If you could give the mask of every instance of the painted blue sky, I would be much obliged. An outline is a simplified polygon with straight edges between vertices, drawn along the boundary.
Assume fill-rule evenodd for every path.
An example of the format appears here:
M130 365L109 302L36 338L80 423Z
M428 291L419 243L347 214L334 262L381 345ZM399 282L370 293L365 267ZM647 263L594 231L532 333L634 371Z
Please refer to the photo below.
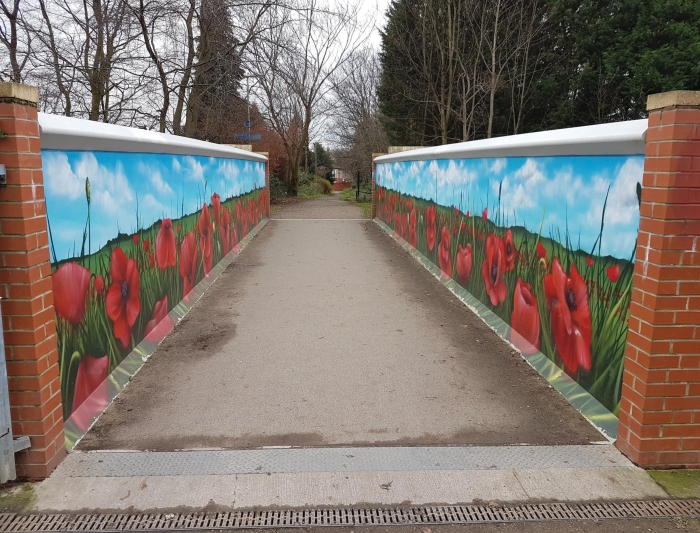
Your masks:
M265 163L224 158L143 153L43 150L42 155L48 216L58 261L71 256L74 248L79 252L87 216L87 204L85 192L85 178L89 176L91 187L91 208L92 252L97 251L119 232L130 233L137 231L137 200L141 227L147 227L160 218L177 218L182 215L183 201L185 216L199 210L205 197L205 179L207 203L211 203L210 197L215 191L224 199L246 193L265 186Z
M480 215L487 205L493 221L501 187L501 209L506 225L520 225L537 234L543 220L542 232L544 236L564 235L568 223L571 240L576 247L580 235L581 248L586 251L591 250L599 232L605 196L609 189L602 244L602 254L628 259L632 256L639 223L639 210L635 184L642 181L644 156L568 156L521 158L447 159L443 160L411 161L378 164L376 168L376 181L381 186L446 206L453 206Z

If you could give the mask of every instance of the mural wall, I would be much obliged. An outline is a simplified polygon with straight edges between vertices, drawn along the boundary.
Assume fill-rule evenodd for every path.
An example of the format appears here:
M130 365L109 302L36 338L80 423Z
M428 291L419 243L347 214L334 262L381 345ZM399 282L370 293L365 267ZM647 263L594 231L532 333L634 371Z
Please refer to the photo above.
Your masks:
M639 215L639 197L643 171L643 156L570 156L492 159L456 159L377 163L375 177L378 190L377 217L439 268L442 277L454 280L510 326L507 339L526 355L541 352L614 414L618 413Z
M184 309L196 293L198 283L211 277L222 259L239 250L240 243L266 216L265 163L224 158L141 153L43 150L42 154L52 266L62 394L68 442L77 439L117 392L119 368L145 338L154 348L173 325L169 313L178 305Z

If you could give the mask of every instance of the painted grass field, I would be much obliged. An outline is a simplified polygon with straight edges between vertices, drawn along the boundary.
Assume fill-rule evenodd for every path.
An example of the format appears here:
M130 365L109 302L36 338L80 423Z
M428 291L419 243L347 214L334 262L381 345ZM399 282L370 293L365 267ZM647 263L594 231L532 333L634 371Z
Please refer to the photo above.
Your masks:
M183 300L223 257L238 248L239 242L265 217L266 193L263 189L240 196L224 199L214 192L197 212L174 219L163 219L130 235L120 234L91 256L84 253L90 237L89 209L80 254L53 265L54 304L56 309L61 383L65 418L69 417L107 378L146 336L158 335L158 324L168 319L168 313ZM86 196L90 204L89 185L87 181Z
M478 213L445 207L378 186L377 217L440 268L443 277L452 278L513 328L511 342L526 355L540 351L569 375L613 413L618 414L633 269L630 261L599 255L603 229L602 223L597 244L590 252L583 252L566 231L555 230L548 235L529 231L523 227L504 224L500 212L489 213L488 208Z

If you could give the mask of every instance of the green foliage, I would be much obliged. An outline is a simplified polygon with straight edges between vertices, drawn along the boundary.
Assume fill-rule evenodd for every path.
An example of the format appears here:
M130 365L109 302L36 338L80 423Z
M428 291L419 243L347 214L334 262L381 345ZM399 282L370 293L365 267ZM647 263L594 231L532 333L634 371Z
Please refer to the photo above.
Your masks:
M298 189L298 197L303 198L316 198L331 193L332 189L331 183L324 179L302 171L299 176Z
M287 197L287 184L283 181L279 179L276 175L270 175L270 194L271 202L279 202L285 200Z
M317 175L329 181L333 179L332 175L333 171L333 161L329 151L328 151L319 143L314 143L313 148L309 150L307 154L309 165L309 174Z
M344 200L354 202L358 202L357 187L353 186L353 187L346 189L341 192L341 198ZM371 188L367 188L361 187L359 197L359 203L371 203L372 199L372 195Z
M317 187L322 194L326 195L331 194L332 190L332 185L330 181L321 177L316 177L314 181Z
M517 38L519 21L526 27L527 17L511 17L504 11L497 36L497 62L501 67L494 99L493 136L644 118L647 95L672 90L700 90L700 3L695 0L529 0L516 0L508 9L538 10L536 29L525 53ZM455 58L477 70L477 76L454 69L450 75L442 61L448 39L443 18L446 12L432 8L443 3L426 3L419 0L393 0L388 11L388 23L382 35L382 79L377 91L386 129L393 145L427 145L486 137L489 112L490 66L493 32L493 3L456 0L451 5L463 14L454 16L460 38L454 42ZM447 109L446 139L441 138L440 121ZM442 88L454 88L451 98L444 101ZM470 87L463 97L462 87ZM441 84L446 75L449 83Z

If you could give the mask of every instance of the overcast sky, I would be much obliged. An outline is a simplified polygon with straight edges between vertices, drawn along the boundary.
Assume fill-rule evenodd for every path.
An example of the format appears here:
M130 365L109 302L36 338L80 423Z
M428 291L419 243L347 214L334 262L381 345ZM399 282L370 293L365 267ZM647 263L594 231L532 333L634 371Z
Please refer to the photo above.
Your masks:
M354 0L361 5L361 14L374 20L377 28L385 28L386 20L384 15L391 1L392 0ZM379 32L375 29L370 38L371 41L375 48L379 49L381 41Z

